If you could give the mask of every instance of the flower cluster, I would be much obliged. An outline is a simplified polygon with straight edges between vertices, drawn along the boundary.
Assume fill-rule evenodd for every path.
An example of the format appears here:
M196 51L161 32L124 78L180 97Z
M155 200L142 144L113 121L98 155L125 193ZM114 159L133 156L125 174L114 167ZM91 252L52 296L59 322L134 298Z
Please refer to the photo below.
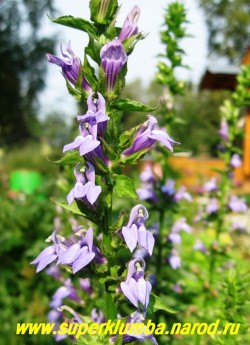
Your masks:
M53 244L42 251L35 260L30 263L33 264L37 264L37 272L39 272L54 261L57 260L57 264L69 265L72 269L73 274L87 266L93 259L96 263L101 264L106 262L106 260L98 248L94 245L93 229L90 227L86 232L81 226L76 233L72 236L66 239L57 234L55 230L47 241L51 241Z

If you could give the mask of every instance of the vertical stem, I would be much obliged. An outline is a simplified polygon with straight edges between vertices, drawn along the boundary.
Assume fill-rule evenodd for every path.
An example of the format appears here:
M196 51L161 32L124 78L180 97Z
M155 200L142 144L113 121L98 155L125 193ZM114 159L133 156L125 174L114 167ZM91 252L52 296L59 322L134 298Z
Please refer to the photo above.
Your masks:
M106 208L102 219L103 229L103 239L105 251L105 255L108 261L109 271L109 275L110 273L110 267L112 266L113 262L112 255L110 255L112 252L112 248L111 244L112 238L110 232L109 233L110 222L112 222L112 204L113 190L113 186L111 182L110 176L108 176L105 181L107 186L108 186L107 197L107 202L109 206ZM106 282L105 284L106 306L106 312L108 320L115 320L117 316L117 313L116 308L112 294L109 290L109 286Z
M159 233L158 250L157 263L159 266L158 265L159 271L159 276L160 274L160 273L162 265L162 235L164 223L164 219L165 213L163 209L162 208L159 212Z

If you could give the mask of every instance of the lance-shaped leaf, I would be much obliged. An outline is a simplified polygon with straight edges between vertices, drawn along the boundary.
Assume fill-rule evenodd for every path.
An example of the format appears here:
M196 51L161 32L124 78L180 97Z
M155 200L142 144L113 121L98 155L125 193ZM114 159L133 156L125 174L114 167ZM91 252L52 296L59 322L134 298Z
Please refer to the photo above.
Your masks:
M94 37L96 37L95 30L94 26L88 21L82 18L76 18L72 16L61 16L63 17L55 18L51 18L49 19L55 23L63 25L69 27L86 32L87 33L91 36Z
M66 154L60 159L56 161L52 162L54 161L48 160L53 164L63 166L69 165L71 166L75 166L78 162L79 164L79 152L77 151L71 151Z
M83 68L84 74L86 78L89 82L93 90L95 90L97 83L97 79L96 77L94 68L90 65L89 61L86 55L84 57L84 61Z
M114 99L110 104L110 108L114 110L125 111L145 112L151 112L155 111L158 107L155 107L153 108L137 101L126 99Z
M118 195L120 197L126 197L136 199L138 198L138 196L136 192L135 185L134 181L130 178L124 175L118 175L115 179L114 193Z
M148 314L152 314L159 310L163 310L171 314L175 314L179 312L175 310L168 306L164 300L157 296L151 293L150 295L150 299L149 304L147 310L147 312Z

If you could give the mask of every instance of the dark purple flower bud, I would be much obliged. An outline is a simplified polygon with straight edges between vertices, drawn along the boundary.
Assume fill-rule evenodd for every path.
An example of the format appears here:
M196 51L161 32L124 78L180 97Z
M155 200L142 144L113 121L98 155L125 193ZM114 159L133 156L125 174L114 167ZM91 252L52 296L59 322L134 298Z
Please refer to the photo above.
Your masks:
M209 214L212 214L217 212L219 208L219 204L217 199L215 198L211 198L213 199L210 199L208 204L206 208L206 212Z
M92 205L95 203L98 197L101 192L101 187L95 185L95 172L94 168L92 164L88 162L86 162L88 166L88 168L83 174L82 172L78 172L77 169L80 163L77 164L74 170L75 177L76 179L76 183L72 190L71 190L67 196L67 200L70 206L74 200L75 199L83 199L83 201L88 202Z
M94 251L93 250L93 229L90 227L84 236L82 232L80 229L81 234L80 235L80 239L75 243L70 246L67 250L60 254L59 253L58 264L62 264L71 265L73 274L74 274L87 265L94 259L95 255Z
M236 153L232 155L230 163L233 168L237 168L241 166L242 165L242 161L240 155Z
M48 241L52 241L53 243L52 245L44 249L38 256L35 260L30 263L33 264L38 264L36 272L38 273L42 270L48 265L57 259L59 254L65 251L66 249L65 245L63 244L62 239L59 235L56 234L55 230L49 238Z
M61 58L58 57L51 54L47 54L47 58L49 62L57 65L62 68L62 72L65 78L75 85L79 76L80 71L81 67L80 59L79 58L75 56L74 52L72 50L69 41L67 48L65 52L64 52L61 44L61 53L63 57ZM92 92L91 88L89 84L84 76L82 76L82 88L87 92Z
M147 210L144 206L139 204L131 210L128 224L122 228L122 234L126 243L128 247L131 252L136 248L137 243L148 251L149 255L152 255L155 240L152 234L145 228L145 224L147 217L148 219L148 214Z
M141 12L139 7L138 6L134 6L133 8L126 18L122 28L119 35L119 39L121 42L137 34L138 33L138 29L137 22L139 18Z
M245 198L238 198L238 197L234 195L232 196L231 197L228 205L230 209L234 212L246 212L248 209Z
M149 281L145 281L144 277L145 265L145 261L141 258L131 260L128 266L128 272L126 281L121 283L121 288L124 294L135 307L139 306L139 302L143 304L145 310L147 308L149 301L149 297L152 287Z
M129 156L137 152L147 149L151 148L157 140L158 141L165 146L172 152L173 148L172 144L178 144L178 143L171 139L169 135L165 132L156 128L157 122L156 118L151 115L146 116L150 119L141 125L139 130L135 137L131 147L122 152L124 156Z
M106 82L106 87L108 93L114 89L117 78L118 75L124 66L127 60L127 56L125 51L122 45L118 39L117 38L112 41L108 43L103 46L100 52L101 61L103 69L105 74Z
M98 136L103 138L107 127L107 122L110 118L104 113L106 112L105 105L105 101L103 97L100 93L92 93L88 98L87 102L88 106L88 110L86 114L85 115L77 116L77 120L78 120L80 124L85 125L87 124L89 130L95 139Z
M229 138L229 130L227 121L224 119L222 119L221 122L220 128L218 132L220 136L223 140L227 142Z

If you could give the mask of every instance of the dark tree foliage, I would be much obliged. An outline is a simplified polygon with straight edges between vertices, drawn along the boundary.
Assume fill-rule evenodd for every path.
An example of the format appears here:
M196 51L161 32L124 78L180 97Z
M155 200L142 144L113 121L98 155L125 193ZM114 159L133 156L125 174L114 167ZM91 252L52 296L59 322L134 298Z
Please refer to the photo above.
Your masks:
M201 6L204 11L209 32L209 44L210 52L220 56L227 57L230 62L235 62L239 63L242 57L244 50L250 43L250 4L249 0L198 0Z
M1 7L0 16L0 145L13 144L32 137L32 123L36 121L37 98L38 93L44 86L44 81L46 69L46 64L45 53L49 51L53 51L54 44L52 39L41 37L40 29L46 14L46 12L53 13L52 0L10 0L6 1L0 0Z

